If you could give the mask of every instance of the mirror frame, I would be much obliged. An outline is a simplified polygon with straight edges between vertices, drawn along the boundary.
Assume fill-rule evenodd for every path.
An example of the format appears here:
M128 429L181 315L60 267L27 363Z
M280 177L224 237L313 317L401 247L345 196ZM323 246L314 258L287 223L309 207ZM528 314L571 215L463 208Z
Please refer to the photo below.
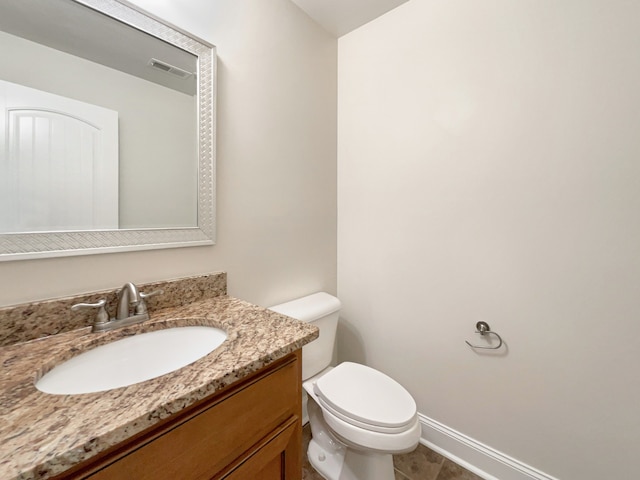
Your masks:
M215 244L215 169L216 51L214 46L129 4L119 0L71 0L180 48L196 56L198 60L197 81L198 143L198 171L197 226L185 228L162 228L21 233L0 234L0 261L143 250L208 245Z

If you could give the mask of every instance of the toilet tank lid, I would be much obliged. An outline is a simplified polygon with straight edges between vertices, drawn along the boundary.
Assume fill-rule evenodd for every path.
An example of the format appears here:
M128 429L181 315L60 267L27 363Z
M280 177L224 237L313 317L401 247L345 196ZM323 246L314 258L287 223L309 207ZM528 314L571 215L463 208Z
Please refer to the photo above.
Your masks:
M320 318L331 314L341 309L341 303L339 299L325 292L319 292L301 298L273 306L269 307L269 309L278 313L306 322L312 322Z

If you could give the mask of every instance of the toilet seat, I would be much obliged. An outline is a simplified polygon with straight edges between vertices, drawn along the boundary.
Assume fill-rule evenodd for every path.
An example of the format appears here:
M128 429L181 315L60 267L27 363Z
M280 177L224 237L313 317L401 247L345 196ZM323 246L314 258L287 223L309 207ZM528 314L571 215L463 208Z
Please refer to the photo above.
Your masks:
M417 420L417 407L411 395L397 382L381 372L367 366L350 362L344 362L323 375L314 382L313 389L317 400L325 412L345 423L373 432L388 434L399 434L413 428Z
M318 408L322 409L322 417L331 430L331 433L341 442L345 445L356 450L367 451L373 451L382 453L395 454L407 453L415 449L419 441L421 434L421 426L417 415L414 421L398 433L385 433L359 427L350 422L347 422L335 416L319 405Z

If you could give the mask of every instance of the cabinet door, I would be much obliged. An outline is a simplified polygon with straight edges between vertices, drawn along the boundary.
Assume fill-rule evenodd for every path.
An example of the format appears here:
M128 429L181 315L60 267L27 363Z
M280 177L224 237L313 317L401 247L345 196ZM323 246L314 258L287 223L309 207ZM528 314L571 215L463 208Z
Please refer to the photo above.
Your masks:
M246 455L242 461L232 471L221 477L213 477L225 480L299 480L301 473L301 450L300 435L296 433L301 429L299 420L293 418L279 429L272 435Z
M87 477L91 480L201 480L224 477L221 472L228 473L250 456L263 445L271 444L271 440L285 429L288 433L275 443L282 452L296 447L280 444L297 432L297 444L301 443L301 431L299 405L301 400L300 385L300 361L292 355L287 363L268 373L253 380L206 410L187 421L163 433L152 441L129 447L132 452ZM230 477L248 480L271 477ZM273 477L299 480L299 476ZM83 475L62 478L88 478ZM294 428L286 429L293 422ZM292 454L288 453L287 464Z

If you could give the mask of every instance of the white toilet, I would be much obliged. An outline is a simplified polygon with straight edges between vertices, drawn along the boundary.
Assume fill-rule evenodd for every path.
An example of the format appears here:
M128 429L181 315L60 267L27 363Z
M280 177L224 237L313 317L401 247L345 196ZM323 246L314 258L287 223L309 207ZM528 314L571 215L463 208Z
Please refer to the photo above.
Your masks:
M302 372L303 386L308 395L304 416L308 414L312 435L307 452L310 463L326 480L394 480L392 454L412 451L418 444L421 433L415 402L409 393L397 382L379 371L357 363L345 362L333 368L329 366L332 358L339 312L341 305L339 299L322 292L271 307L273 311L307 322L313 322L320 330L320 338L303 347Z

